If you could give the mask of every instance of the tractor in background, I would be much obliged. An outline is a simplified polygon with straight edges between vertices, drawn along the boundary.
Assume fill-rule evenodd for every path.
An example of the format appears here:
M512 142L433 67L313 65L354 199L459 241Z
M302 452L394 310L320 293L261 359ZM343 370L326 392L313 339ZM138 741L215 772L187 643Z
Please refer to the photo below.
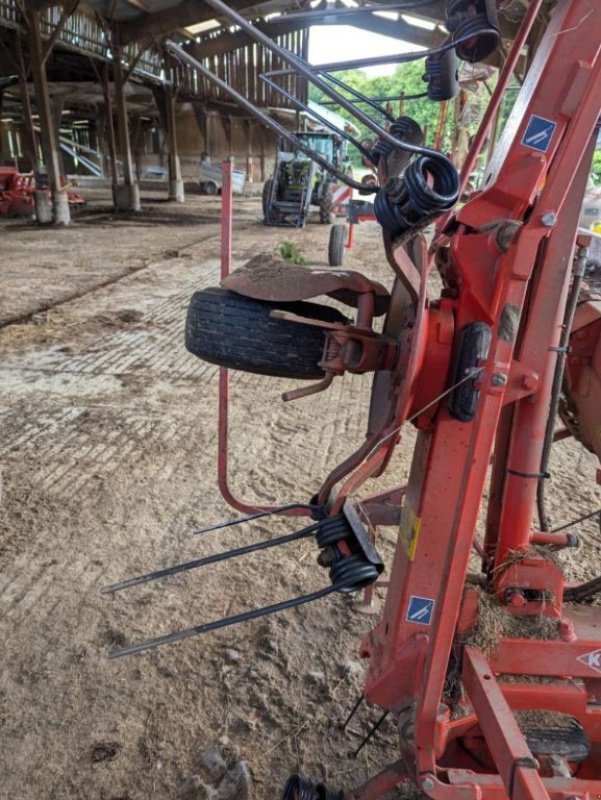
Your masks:
M329 224L333 221L335 205L334 184L331 176L314 161L280 140L278 145L273 174L266 182L263 189L263 219L265 225L288 227L304 227L307 221L311 206L318 206L320 223ZM347 153L346 142L339 134L329 131L301 132L295 134L303 143L320 154L330 163L348 174L351 172L350 159Z

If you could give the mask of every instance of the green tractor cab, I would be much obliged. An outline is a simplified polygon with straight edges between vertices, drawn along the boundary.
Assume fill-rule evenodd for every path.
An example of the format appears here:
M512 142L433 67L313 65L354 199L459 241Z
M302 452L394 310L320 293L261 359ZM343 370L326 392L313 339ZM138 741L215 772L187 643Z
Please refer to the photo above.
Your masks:
M263 191L263 216L265 225L292 227L304 227L312 205L319 207L319 219L322 224L330 224L333 220L333 180L330 174L302 153L279 141L273 176L266 182ZM306 146L316 151L334 166L350 174L350 160L346 151L346 141L337 134L326 132L300 132L295 134Z

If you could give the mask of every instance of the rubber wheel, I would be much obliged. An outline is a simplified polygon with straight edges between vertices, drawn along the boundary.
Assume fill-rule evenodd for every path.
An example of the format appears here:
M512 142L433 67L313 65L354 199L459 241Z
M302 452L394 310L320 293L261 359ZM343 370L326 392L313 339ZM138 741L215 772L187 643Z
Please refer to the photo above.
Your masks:
M218 188L216 184L212 182L206 182L205 185L205 193L212 196L216 195L218 191Z
M264 220L267 221L267 210L272 187L273 179L268 179L265 183L263 187L262 194L262 205Z
M342 224L334 224L330 231L328 251L328 262L330 266L338 267L343 264L345 244L347 237L347 232L346 225Z
M323 329L271 318L270 314L275 308L322 321L348 323L348 319L335 309L310 302L277 303L252 299L218 287L213 287L195 293L191 299L186 321L185 343L188 350L203 360L229 368L263 375L301 379L321 379L325 373L317 366L323 355L325 333Z
M329 184L324 188L320 202L319 216L321 224L331 224L334 220L334 215L332 210L333 206L333 195L331 185Z

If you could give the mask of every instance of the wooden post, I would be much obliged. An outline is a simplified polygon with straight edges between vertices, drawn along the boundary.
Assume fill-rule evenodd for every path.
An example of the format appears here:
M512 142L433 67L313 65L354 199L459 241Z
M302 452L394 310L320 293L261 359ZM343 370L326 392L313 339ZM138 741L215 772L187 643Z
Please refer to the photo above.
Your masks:
M52 201L52 209L47 200L46 190L40 189L36 190L36 210L39 223L70 224L71 219L67 192L61 185L58 146L51 108L49 90L44 63L44 50L40 27L40 12L32 8L29 12L29 21L28 28L31 63L35 93L36 105L39 117L43 158Z
M123 176L123 184L114 186L114 200L116 209L126 211L139 211L141 207L140 202L139 187L134 175L125 92L126 79L124 75L121 46L116 42L116 35L114 35L112 48L113 52L113 70L115 93L115 102L117 118L119 139L119 150L122 162Z
M175 109L175 95L173 84L169 84L165 88L166 124L168 151L169 192L168 199L177 202L184 202L184 184L182 179L180 161L177 148L177 139Z
M36 133L34 127L28 83L27 82L27 70L22 47L21 38L18 34L14 40L14 56L17 69L23 114L26 138L26 149L31 172L37 173L38 168L38 153Z

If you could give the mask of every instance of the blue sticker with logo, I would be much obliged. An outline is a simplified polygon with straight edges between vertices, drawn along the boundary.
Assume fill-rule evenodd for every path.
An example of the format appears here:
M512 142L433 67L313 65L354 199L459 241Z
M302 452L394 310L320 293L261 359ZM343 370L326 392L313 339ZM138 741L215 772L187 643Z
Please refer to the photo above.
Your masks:
M430 598L425 598L411 595L407 611L406 620L417 624L430 625L432 618L435 600Z
M532 114L521 143L530 148L538 151L544 153L548 151L553 135L557 126L557 123L542 117Z

